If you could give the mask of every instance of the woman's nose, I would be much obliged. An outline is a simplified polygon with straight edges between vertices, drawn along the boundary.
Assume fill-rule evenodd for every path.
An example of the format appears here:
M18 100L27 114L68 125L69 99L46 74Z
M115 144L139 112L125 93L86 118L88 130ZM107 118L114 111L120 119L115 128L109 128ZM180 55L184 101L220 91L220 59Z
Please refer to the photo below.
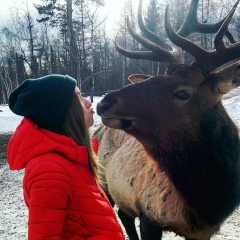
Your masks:
M89 100L85 98L85 105L87 109L91 107L92 105L91 101L89 101Z

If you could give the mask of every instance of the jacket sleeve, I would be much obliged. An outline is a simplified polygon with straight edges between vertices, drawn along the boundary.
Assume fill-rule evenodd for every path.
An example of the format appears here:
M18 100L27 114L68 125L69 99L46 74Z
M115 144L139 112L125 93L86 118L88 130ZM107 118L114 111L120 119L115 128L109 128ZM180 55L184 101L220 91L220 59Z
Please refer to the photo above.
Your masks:
M97 139L95 138L93 138L91 139L93 152L97 155L98 153L99 143Z
M27 203L29 210L28 233L28 240L49 239L54 240L58 240L62 239L64 223L68 201L72 195L70 178L64 168L64 167L55 162L42 161L35 166L26 173L25 180L25 201L27 197L28 199Z
M104 236L99 236L101 235L97 236L98 235L87 238L87 240L112 240L114 239L110 239Z

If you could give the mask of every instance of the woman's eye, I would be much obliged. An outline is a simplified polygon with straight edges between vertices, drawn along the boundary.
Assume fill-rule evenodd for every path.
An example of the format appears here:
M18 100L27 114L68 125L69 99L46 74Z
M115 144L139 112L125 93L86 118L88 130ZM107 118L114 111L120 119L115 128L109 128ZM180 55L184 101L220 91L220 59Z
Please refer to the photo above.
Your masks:
M182 91L177 92L175 95L175 98L176 96L179 100L183 100L183 101L188 99L190 96L191 95L187 92L182 90Z

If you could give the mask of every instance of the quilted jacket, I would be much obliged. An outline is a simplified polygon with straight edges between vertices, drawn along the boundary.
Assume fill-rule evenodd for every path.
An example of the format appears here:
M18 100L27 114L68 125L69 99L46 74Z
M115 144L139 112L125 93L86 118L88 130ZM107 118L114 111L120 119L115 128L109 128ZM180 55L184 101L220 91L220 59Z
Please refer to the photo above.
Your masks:
M28 232L28 240L46 239L57 240L61 239L78 240L86 239L93 240L123 240L124 236L115 214L106 196L94 179L90 170L88 162L88 154L86 148L78 145L70 138L44 129L38 128L30 119L24 118L18 126L8 145L7 153L9 166L11 170L19 170L25 168L25 175L23 181L23 187L25 203L29 209Z

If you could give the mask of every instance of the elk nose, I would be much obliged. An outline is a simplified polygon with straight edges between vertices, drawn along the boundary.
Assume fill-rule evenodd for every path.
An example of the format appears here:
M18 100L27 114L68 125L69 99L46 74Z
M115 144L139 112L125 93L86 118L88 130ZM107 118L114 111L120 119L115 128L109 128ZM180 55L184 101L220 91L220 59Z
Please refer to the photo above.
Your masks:
M97 114L100 116L106 112L112 105L112 103L106 102L102 101L104 102L100 101L97 105L97 109L95 110L97 110Z

